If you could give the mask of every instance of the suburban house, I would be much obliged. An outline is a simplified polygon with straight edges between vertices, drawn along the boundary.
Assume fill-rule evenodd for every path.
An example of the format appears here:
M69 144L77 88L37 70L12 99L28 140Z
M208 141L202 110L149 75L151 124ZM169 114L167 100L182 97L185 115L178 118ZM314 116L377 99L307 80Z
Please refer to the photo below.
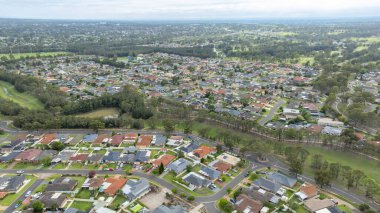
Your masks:
M180 146L183 142L184 139L183 136L171 136L168 140L167 145L170 146Z
M90 163L99 164L102 160L104 156L103 154L97 153L99 154L93 153L92 153L88 156L87 161Z
M344 123L340 121L334 120L330 118L320 118L318 121L318 125L323 126L339 127L343 127L344 125Z
M138 134L136 133L127 133L126 135L125 133L124 141L127 143L135 143L138 137Z
M192 165L193 164L189 161L183 158L181 158L169 164L167 168L172 171L176 173L177 174L179 174L186 170L186 169L188 165Z
M208 155L216 153L216 148L212 147L204 146L200 146L200 147L196 149L192 152L194 157L201 159L208 156Z
M286 118L287 119L293 119L297 117L299 114L300 116L300 111L298 109L284 108L283 110L283 114Z
M5 155L0 156L0 162L9 162L14 160L20 153L21 152L15 151L14 151L10 153Z
M85 162L87 159L89 155L90 154L84 153L79 153L81 154L76 154L70 157L70 161L77 162Z
M151 145L153 138L153 136L151 135L141 135L139 138L138 143L136 145L137 148L141 149L149 147Z
M334 206L335 204L332 200L328 199L322 199L322 200L317 197L314 197L309 199L304 202L304 206L307 207L305 208L312 212L315 212L319 210Z
M140 150L136 152L135 159L135 163L144 163L149 161L150 159L151 151L145 150Z
M124 135L116 134L118 135L115 135L111 137L111 141L110 142L112 146L118 146L122 143L124 139Z
M282 185L290 188L294 186L296 184L297 180L288 176L278 172L276 172L268 174L268 179L274 181L272 182L278 183Z
M122 189L123 193L127 196L130 201L140 198L146 194L150 191L150 184L148 180L144 178L142 178L138 180L132 179L128 180L128 181Z
M58 177L60 178L56 178L55 180L48 184L45 191L66 192L70 192L74 190L78 183L78 181L67 177Z
M316 211L315 213L346 213L340 209L336 206L329 206L331 207L324 208Z
M301 201L314 197L318 194L318 189L315 185L309 184L303 184L300 189L299 192L295 193L295 194Z
M158 134L154 135L153 134L152 145L155 146L164 146L166 142L167 138L163 135Z
M54 140L56 139L56 134L46 134L41 138L40 142L41 144L48 145Z
M158 167L162 163L165 168L167 167L169 163L173 161L176 157L176 156L168 154L165 154L159 157L159 158L152 162L153 166Z
M46 158L52 159L55 155L57 155L58 152L55 150L43 150L43 152L35 159L38 161L39 161Z
M6 176L0 177L0 192L15 192L24 184L26 180L25 176L21 175L23 176Z
M105 134L101 134L100 136L99 134L93 143L95 146L95 144L98 145L103 144L107 144L109 142L110 138L110 136Z
M42 194L38 199L39 200L43 203L46 208L49 208L55 205L56 205L60 208L62 208L65 204L67 199L67 195L62 193L52 192L46 192Z
M127 181L127 179L123 178L119 177L121 178L108 178L104 181L99 190L99 192L103 192L107 195L109 196L113 196L119 191L117 190L121 190L123 186L124 186Z
M215 169L209 167L203 166L199 172L201 174L211 180L215 180L220 177L221 173L221 172Z
M259 201L257 201L249 197L245 194L241 194L236 198L236 202L235 204L236 208L239 212L250 213L259 213L262 208L263 208L263 204Z
M82 188L88 188L90 190L98 190L102 185L104 181L104 179L102 178L87 178L83 184L82 183Z
M86 134L82 140L82 142L88 143L92 143L95 142L98 137L98 134L88 134L87 136Z
M178 205L174 206L174 205L169 207L164 205L160 205L160 206L153 210L152 213L183 213L188 212L180 205Z
M76 150L62 150L56 157L52 159L52 163L64 162L68 162L71 156L75 154L76 152Z
M194 142L192 142L188 144L188 145L180 147L180 150L186 153L190 153L192 152L200 146Z
M282 187L281 185L270 180L265 179L263 178L259 178L253 182L253 184L263 189L271 192L275 194L279 193L281 191Z
M109 151L111 152L107 152L109 153L105 155L102 159L102 161L106 163L109 162L118 162L120 159L121 152L113 151Z
M270 202L276 204L277 204L280 199L281 198L277 196L270 192L260 188L256 186L251 186L247 189L248 188L243 188L242 193L246 194L253 199L259 201L263 203Z
M16 162L17 161L21 161L28 162L36 161L38 157L42 152L42 150L38 149L30 149L28 150L22 151L20 154L15 157Z
M182 178L186 183L190 184L188 186L189 189L194 190L198 188L207 187L211 184L211 181L194 172L191 172L187 174Z
M215 160L208 165L223 173L225 173L229 171L232 167L232 165L223 161L219 160Z

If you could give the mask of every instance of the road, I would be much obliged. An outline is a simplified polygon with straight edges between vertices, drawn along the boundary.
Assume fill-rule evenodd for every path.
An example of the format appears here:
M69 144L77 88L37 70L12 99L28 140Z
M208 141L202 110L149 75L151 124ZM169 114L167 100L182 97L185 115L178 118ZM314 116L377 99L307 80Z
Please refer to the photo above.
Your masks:
M4 212L5 213L12 213L14 211L15 207L15 206L19 200L23 201L25 199L25 195L26 195L28 191L33 191L45 180L41 179L37 179L29 188L16 199L14 201Z
M258 121L259 125L263 126L272 119L276 112L282 105L286 103L284 100L280 99L270 110L268 115L264 118L262 118L259 122Z

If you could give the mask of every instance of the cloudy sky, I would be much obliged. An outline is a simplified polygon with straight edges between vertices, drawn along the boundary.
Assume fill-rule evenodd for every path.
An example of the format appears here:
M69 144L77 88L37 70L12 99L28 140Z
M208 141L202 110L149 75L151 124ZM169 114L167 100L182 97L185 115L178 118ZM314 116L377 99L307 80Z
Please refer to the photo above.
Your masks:
M170 20L221 19L225 20L232 19L277 18L296 18L315 17L319 18L328 17L357 17L380 16L380 0L0 0L0 17L7 18L70 19L105 19L128 20Z

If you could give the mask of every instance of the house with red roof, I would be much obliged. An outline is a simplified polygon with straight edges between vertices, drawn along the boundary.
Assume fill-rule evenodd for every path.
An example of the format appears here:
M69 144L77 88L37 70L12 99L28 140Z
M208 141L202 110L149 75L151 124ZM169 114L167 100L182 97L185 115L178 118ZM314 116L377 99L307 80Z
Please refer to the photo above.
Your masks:
M70 157L70 161L81 162L83 162L87 160L89 154L85 153L79 153L81 154L76 154Z
M117 135L112 136L111 141L112 142L110 142L112 146L118 146L122 143L124 139L124 135L117 134Z
M200 146L200 147L196 149L192 152L194 156L200 159L208 156L208 155L216 153L216 148L212 147L204 146Z
M139 137L138 144L137 142L136 147L140 149L142 148L146 148L150 146L152 142L153 138L153 136L151 135L142 135Z
M29 162L36 161L38 159L39 155L41 155L43 151L39 149L31 149L23 151L15 157L15 160L18 161Z
M136 133L127 133L126 135L125 133L124 141L127 143L135 143L138 137L138 134Z
M108 178L103 182L101 187L100 188L100 192L104 192L106 195L110 196L114 196L118 191L119 189L120 191L125 184L126 184L127 180L127 179L120 177L118 178Z
M166 168L168 164L172 162L176 157L176 156L168 154L164 154L154 161L152 162L153 166L158 167L162 163L165 168Z
M56 139L56 134L45 134L42 138L40 142L41 144L48 145L54 140Z

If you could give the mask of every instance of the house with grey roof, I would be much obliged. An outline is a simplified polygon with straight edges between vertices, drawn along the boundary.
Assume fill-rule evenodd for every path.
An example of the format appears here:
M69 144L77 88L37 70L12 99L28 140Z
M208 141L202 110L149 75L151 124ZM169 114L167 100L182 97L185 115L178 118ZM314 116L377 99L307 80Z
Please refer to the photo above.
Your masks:
M58 177L60 178L56 178L55 180L48 184L45 190L46 191L65 192L70 192L74 190L78 183L78 181L67 177Z
M191 143L185 146L180 148L180 150L181 150L186 153L190 153L199 147L199 145L197 143L193 142L191 142Z
M253 184L259 187L276 194L282 187L281 186L281 185L270 180L262 178L259 178L253 182Z
M190 173L186 175L182 178L185 182L189 184L188 187L189 189L193 190L197 188L208 187L212 182L209 180L198 174L194 172L190 172Z
M150 154L151 152L147 150L140 150L136 152L135 161L135 162L140 163L144 163L149 161L150 159Z
M0 162L9 162L14 160L20 153L19 151L12 151L11 153L4 155L0 156Z
M55 155L57 155L58 152L55 150L43 150L43 152L35 159L38 161L43 159L48 158L52 159Z
M71 159L69 158L76 153L76 150L64 150L62 151L56 156L52 159L52 163L65 162L67 162Z
M201 174L210 179L210 180L214 180L220 177L221 173L221 172L213 168L208 167L204 166L203 166L199 172Z
M121 159L120 158L121 153L119 152L113 151L109 151L111 152L107 152L109 153L103 157L102 161L105 162L117 162Z
M183 158L181 158L169 164L167 168L172 171L173 171L177 174L181 173L182 172L186 169L188 165L191 165L191 162Z
M99 153L92 153L88 156L87 161L90 163L100 163L102 160L104 155Z
M24 184L25 180L26 180L24 175L20 176L8 176L0 177L0 192L15 192Z
M268 175L268 179L287 187L292 187L296 184L297 180L296 179L283 174L278 172L273 172L275 173L271 173Z
M167 139L164 135L158 134L153 136L152 145L157 146L161 146L165 145L165 144L167 140Z
M138 180L133 179L129 179L122 189L123 193L127 196L130 201L137 199L143 196L149 192L150 190L150 184L148 180L144 178L142 178Z
M169 207L164 205L160 205L160 206L155 209L154 209L152 213L184 213L186 212L182 206L181 205L171 206Z

